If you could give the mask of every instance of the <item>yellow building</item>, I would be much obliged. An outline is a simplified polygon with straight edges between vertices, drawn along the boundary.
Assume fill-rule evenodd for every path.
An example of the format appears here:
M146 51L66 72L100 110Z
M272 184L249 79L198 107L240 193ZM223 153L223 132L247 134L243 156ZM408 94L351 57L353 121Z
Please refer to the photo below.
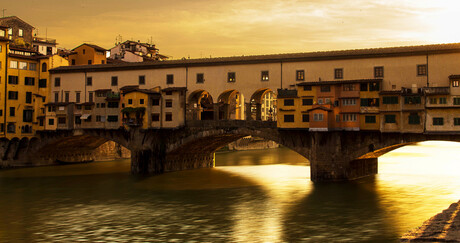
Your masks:
M105 64L107 63L106 52L107 50L103 48L96 45L85 43L73 49L71 53L68 57L68 58L70 65L84 65L101 64Z
M298 90L291 90L279 89L277 98L278 98L277 128L308 128L307 122L304 125L303 119L301 111L301 101L298 95Z

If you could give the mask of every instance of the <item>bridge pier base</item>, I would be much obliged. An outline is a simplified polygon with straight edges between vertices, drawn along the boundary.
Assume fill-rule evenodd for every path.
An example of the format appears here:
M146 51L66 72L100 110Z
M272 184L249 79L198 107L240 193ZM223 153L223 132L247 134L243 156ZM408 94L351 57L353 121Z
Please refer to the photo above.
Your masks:
M311 180L315 182L342 181L351 180L362 178L368 176L374 175L378 173L378 158L368 158L366 159L359 159L348 161L349 160L335 161L311 161Z
M131 173L141 175L153 175L160 174L164 173L164 166L166 161L166 157L164 151L154 150L144 149L146 150L139 150L131 151Z

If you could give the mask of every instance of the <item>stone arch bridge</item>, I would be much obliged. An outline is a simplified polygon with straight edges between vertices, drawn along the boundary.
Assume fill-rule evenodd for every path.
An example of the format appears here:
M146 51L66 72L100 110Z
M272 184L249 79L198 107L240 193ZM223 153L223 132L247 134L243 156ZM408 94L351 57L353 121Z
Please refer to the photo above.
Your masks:
M85 161L90 159L92 151L107 141L113 141L125 147L131 151L131 170L133 174L155 175L166 172L209 167L214 167L214 152L223 146L238 139L249 135L274 141L293 150L310 160L311 170L311 180L316 182L326 181L350 180L377 173L377 158L387 152L406 145L426 140L460 141L460 134L423 134L401 133L382 133L378 131L347 131L311 132L304 130L281 130L276 127L276 122L234 120L228 121L189 121L186 126L176 129L151 129L147 130L133 129L129 130L119 129L114 130L94 129L55 131L47 131L39 132L37 137L30 139L24 138L20 140L16 138L10 140L6 139L0 140L0 162L2 167L13 167L19 165L35 165L52 164L59 160Z

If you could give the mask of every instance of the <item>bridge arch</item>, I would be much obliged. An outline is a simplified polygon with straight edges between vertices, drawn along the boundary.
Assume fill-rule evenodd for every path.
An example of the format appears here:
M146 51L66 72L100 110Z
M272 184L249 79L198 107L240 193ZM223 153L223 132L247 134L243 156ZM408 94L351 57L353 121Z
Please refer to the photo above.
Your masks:
M271 89L267 88L261 88L253 93L250 99L250 109L249 107L250 117L248 114L247 120L255 120L272 121L276 120L276 95Z
M219 120L244 120L244 109L245 111L244 95L240 92L234 89L230 89L225 91L220 94L217 100L219 113Z
M210 93L204 90L196 90L189 95L188 102L188 113L187 120L214 120L214 101Z

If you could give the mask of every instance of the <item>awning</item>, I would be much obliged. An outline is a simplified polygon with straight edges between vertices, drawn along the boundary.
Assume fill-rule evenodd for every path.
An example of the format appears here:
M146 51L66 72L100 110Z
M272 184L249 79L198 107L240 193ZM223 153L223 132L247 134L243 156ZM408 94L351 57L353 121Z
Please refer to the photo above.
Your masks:
M80 118L81 120L85 120L91 116L91 114L83 114Z

